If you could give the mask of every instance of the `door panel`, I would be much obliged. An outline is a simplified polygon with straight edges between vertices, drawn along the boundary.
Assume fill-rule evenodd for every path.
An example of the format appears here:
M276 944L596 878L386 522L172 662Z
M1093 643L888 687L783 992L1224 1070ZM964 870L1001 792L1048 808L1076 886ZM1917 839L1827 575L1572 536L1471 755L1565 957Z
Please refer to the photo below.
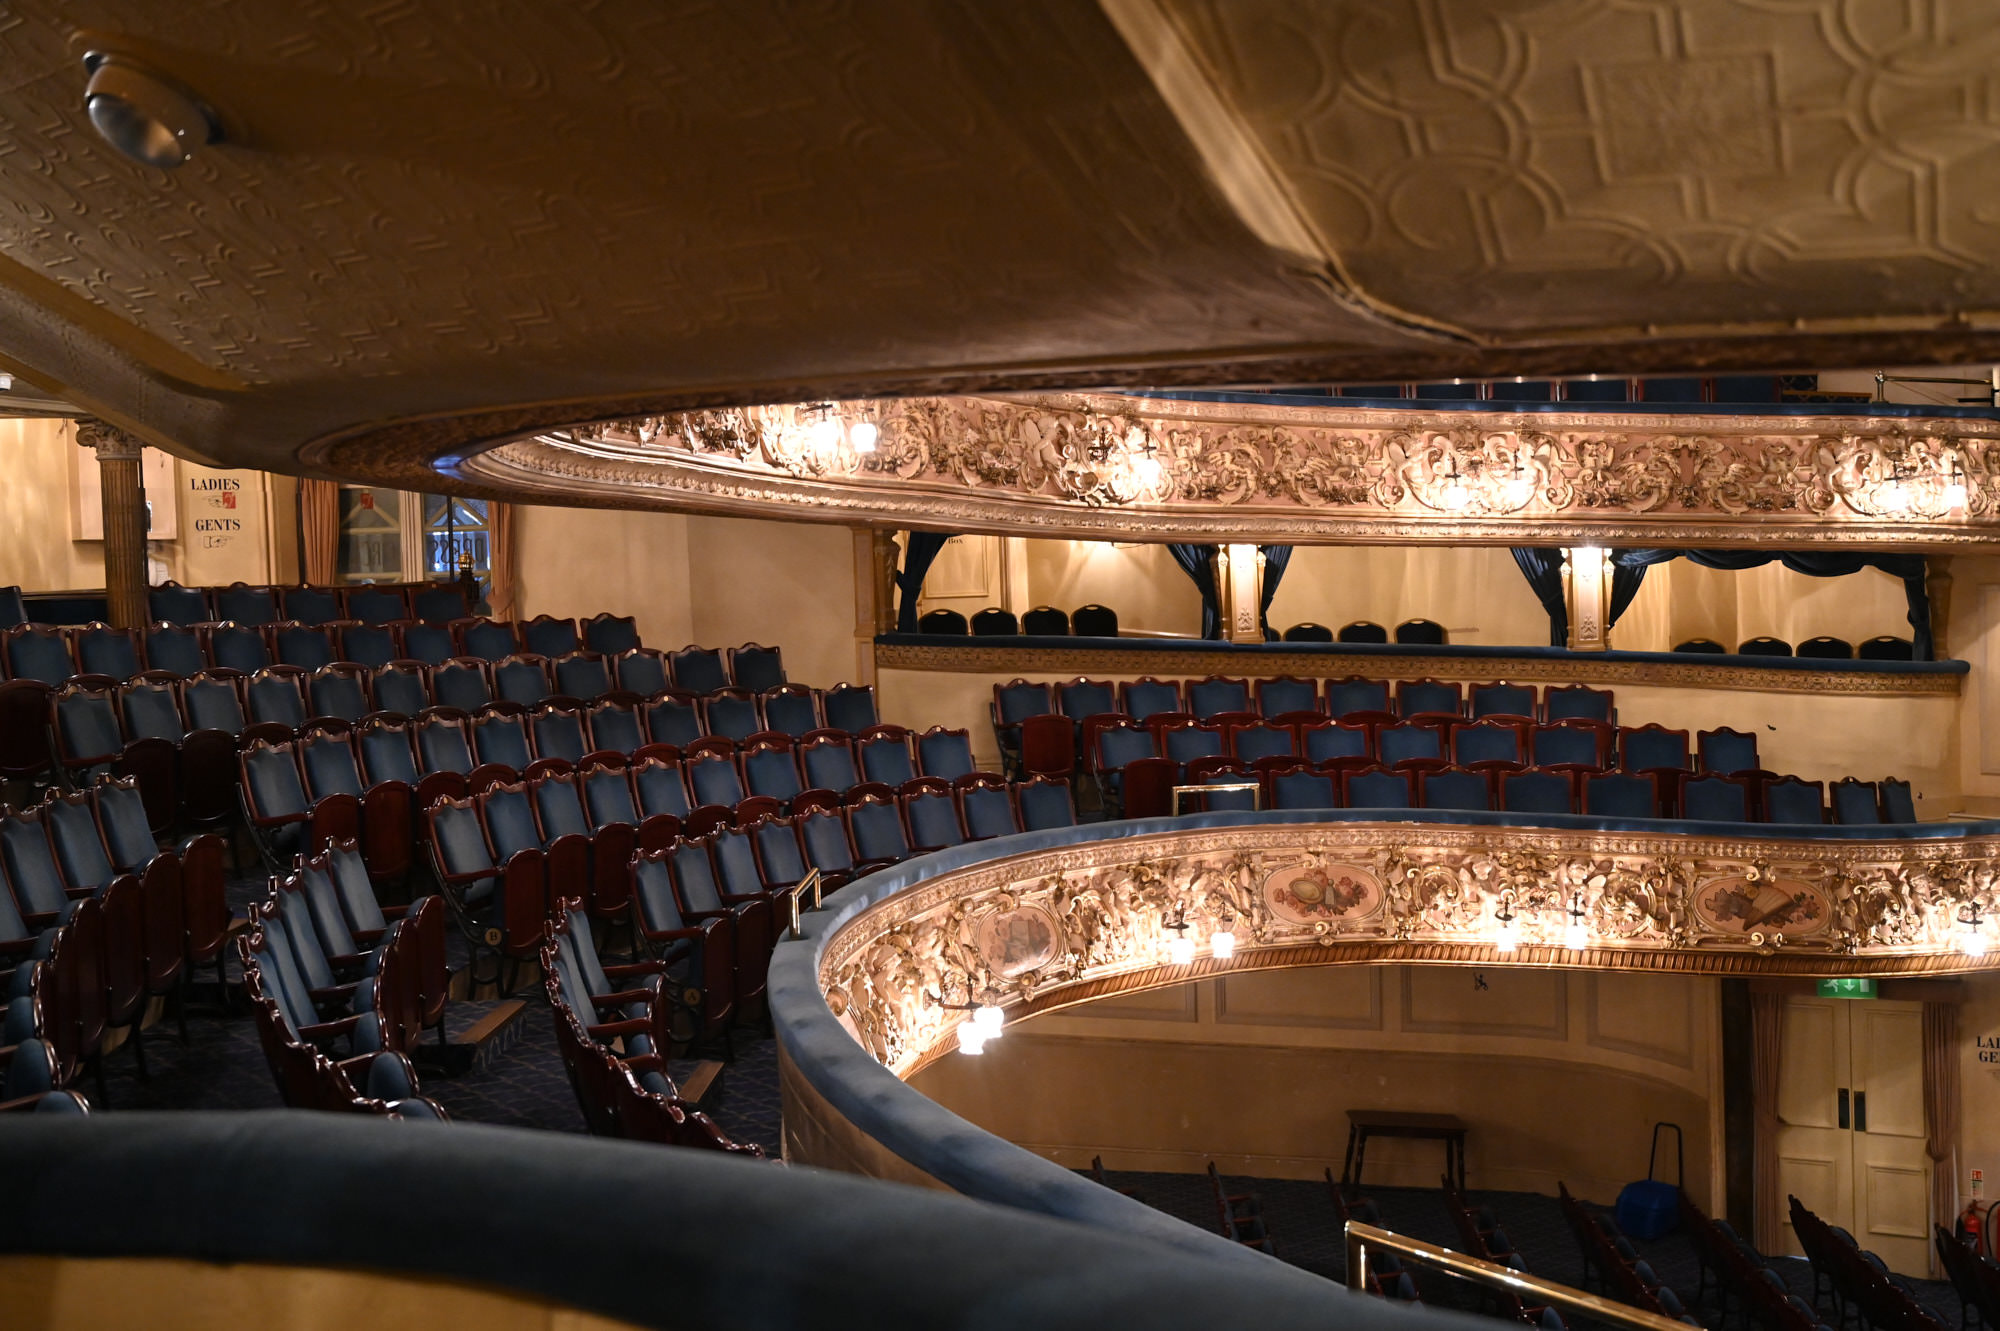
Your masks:
M1915 1002L1861 1002L1852 1002L1850 1057L1854 1093L1865 1098L1865 1132L1859 1122L1854 1137L1856 1190L1853 1229L1860 1244L1876 1252L1896 1272L1920 1277L1929 1274L1929 1163L1926 1152L1922 1086L1922 1005Z
M1778 1147L1780 1197L1793 1195L1830 1224L1851 1228L1853 1205L1853 1133L1839 1121L1839 1089L1848 1085L1849 1031L1848 1004L1838 1000L1798 997L1786 1001L1781 1044ZM1789 1222L1789 1209L1780 1205L1785 1254L1804 1254Z

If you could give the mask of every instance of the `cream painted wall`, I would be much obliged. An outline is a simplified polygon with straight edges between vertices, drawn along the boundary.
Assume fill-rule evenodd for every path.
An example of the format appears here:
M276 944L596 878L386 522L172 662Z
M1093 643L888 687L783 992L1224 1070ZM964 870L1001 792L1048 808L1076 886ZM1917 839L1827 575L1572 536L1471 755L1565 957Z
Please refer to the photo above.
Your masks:
M1201 600L1198 592L1164 545L1030 539L1024 542L1029 606L1050 605L1070 612L1086 604L1103 604L1118 612L1121 632L1137 631L1198 637L1201 629Z
M974 1122L1071 1168L1101 1154L1112 1169L1199 1172L1211 1158L1226 1172L1311 1179L1341 1165L1349 1107L1455 1113L1468 1121L1467 1170L1469 1186L1554 1193L1559 1178L1582 1196L1608 1203L1623 1183L1644 1176L1652 1122L1677 1121L1686 1133L1689 1188L1705 1207L1722 1192L1719 983L1703 977L1566 973L1558 970L1337 966L1239 974L1142 994L1107 998L1020 1023L978 1059L947 1055L912 1077L914 1087ZM1443 1156L1438 1143L1382 1140L1370 1144L1365 1178L1375 1186L1435 1186Z
M1313 621L1335 630L1354 620L1369 620L1391 629L1404 620L1427 617L1447 627L1450 642L1461 644L1548 645L1548 619L1508 549L1495 547L1450 547L1296 546L1270 609L1269 622L1276 632L1298 622Z
M842 526L522 505L518 512L516 556L523 618L543 613L584 618L601 611L634 615L644 642L669 651L694 642L719 648L753 642L782 647L790 678L822 687L857 677L853 533Z
M1840 578L1814 578L1774 564L1738 571L1712 569L1680 560L1651 567L1633 603L1612 630L1612 647L1631 651L1667 651L1676 643L1697 637L1708 637L1731 648L1752 637L1772 636L1794 644L1816 636L1835 636L1856 644L1878 635L1910 636L1907 601L1901 580L1873 568Z
M150 552L170 577L192 586L296 580L296 480L254 471L218 471L178 459L174 465L178 480L173 495L148 494L153 505L177 504L176 539L150 542ZM103 588L102 541L73 540L72 515L77 498L76 472L79 450L69 421L13 417L0 419L0 456L6 460L10 482L0 489L0 585L18 584L30 592ZM219 493L192 483L219 478L235 481L236 489ZM235 506L223 507L218 493L234 494ZM198 531L197 522L226 524Z
M688 580L687 519L681 515L520 505L516 511L516 560L519 614L525 619L541 614L583 618L602 612L634 616L643 643L669 651L695 641Z

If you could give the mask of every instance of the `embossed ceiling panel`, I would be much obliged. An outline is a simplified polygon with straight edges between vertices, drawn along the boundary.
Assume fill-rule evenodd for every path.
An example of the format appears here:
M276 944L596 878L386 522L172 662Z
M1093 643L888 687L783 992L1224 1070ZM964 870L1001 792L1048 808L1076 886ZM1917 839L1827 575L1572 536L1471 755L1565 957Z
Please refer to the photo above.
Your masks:
M2000 53L2000 11L1988 3L1862 4L1808 0L1628 4L1612 0L1396 0L1328 6L1315 0L1157 0L1331 252L1371 298L1491 336L1598 326L1646 331L1758 321L1927 318L2000 309L2000 134L1990 80ZM1115 12L1154 2L1106 3Z
M697 3L693 0L191 0L169 5L15 0L0 11L0 368L182 453L209 461L424 485L434 458L569 422L716 406L897 395L1517 374L1976 362L2000 357L1991 171L1993 26L1950 3L1904 12L1811 3L1628 5L1121 0ZM81 55L109 49L155 65L217 106L225 139L170 173L119 158L87 125Z

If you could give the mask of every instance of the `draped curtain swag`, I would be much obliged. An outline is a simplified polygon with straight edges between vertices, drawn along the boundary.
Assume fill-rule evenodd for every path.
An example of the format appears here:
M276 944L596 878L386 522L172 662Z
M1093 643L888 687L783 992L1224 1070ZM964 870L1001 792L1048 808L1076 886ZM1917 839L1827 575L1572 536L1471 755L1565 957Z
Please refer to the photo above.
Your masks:
M1568 631L1567 602L1562 576L1563 551L1559 548L1533 547L1515 547L1512 551L1514 558L1548 616L1550 623L1550 646L1566 648Z
M1903 580L1915 660L1935 659L1925 557L1918 554L1842 552L1797 552L1649 549L1626 549L1612 551L1612 582L1607 627L1614 626L1637 595L1649 566L1682 557L1705 567L1734 570L1753 568L1775 561L1796 572L1816 577L1846 576L1872 566ZM1551 646L1564 646L1567 639L1567 610L1560 576L1561 552L1553 549L1516 547L1512 553L1551 619Z
M1779 1252L1785 1243L1780 1224L1777 1136L1784 997L1779 993L1752 992L1752 1088L1755 1123L1753 1150L1754 1174L1753 1204L1754 1246L1764 1252Z
M1213 545L1173 543L1167 547L1178 565L1194 583L1202 599L1202 639L1217 639L1222 636L1219 593L1215 569L1217 547Z
M916 632L918 622L917 605L928 571L953 534L913 531L908 533L902 568L895 577L898 595L897 628L898 632Z
M1287 568L1294 547L1288 545L1263 545L1258 548L1263 557L1260 609L1260 623L1266 641L1279 641L1279 634L1273 630L1269 622L1269 611L1275 594Z
M489 553L488 615L497 620L512 620L517 618L517 585L515 559L515 505L494 501L488 504Z
M1923 1089L1926 1135L1926 1152L1932 1162L1931 1213L1933 1224L1951 1233L1957 1218L1957 1146L1960 1129L1960 1073L1958 1049L1958 1004L1926 1001L1923 1005ZM1934 1275L1937 1263L1933 1253Z
M317 586L331 586L337 579L340 529L339 510L339 486L337 482L312 479L300 479L298 495L303 563L302 581Z

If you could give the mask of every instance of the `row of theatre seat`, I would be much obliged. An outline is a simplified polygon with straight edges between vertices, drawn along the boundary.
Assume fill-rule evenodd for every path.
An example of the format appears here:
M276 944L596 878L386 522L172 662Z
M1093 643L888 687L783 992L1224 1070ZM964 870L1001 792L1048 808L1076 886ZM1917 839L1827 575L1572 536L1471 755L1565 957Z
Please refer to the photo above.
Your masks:
M574 621L543 616L524 624L468 618L445 625L278 624L252 627L231 622L185 626L162 624L140 631L94 624L71 629L28 624L0 634L0 677L58 687L78 679L100 686L155 673L182 678L217 668L249 673L273 665L314 669L339 663L375 669L399 661L438 667L452 660L499 663L522 657L549 662L584 654L619 674L621 686L648 692L670 687L701 695L731 688L762 690L788 682L780 648L749 644L723 649L692 645L668 653L642 646L629 618L597 617L581 637ZM597 631L608 622L616 631Z
M2000 1326L2000 1264L1972 1243L1934 1225L1934 1243L1940 1262L1966 1308L1977 1314L1980 1323L1986 1327Z
M1862 1248L1846 1230L1830 1225L1803 1206L1794 1195L1788 1197L1789 1219L1813 1271L1815 1302L1823 1283L1829 1289L1835 1306L1834 1325L1844 1325L1851 1311L1870 1331L1945 1331L1946 1322L1922 1303L1908 1282L1890 1272L1879 1256Z
M1666 1285L1623 1235L1612 1216L1587 1210L1559 1179L1559 1207L1578 1245L1583 1273L1583 1285L1587 1290L1594 1275L1603 1294L1625 1305L1699 1327L1703 1325L1672 1288Z
M563 1062L588 1130L591 1134L722 1151L762 1159L762 1147L734 1141L702 1111L682 1099L668 1072L674 1010L680 1003L669 962L656 956L608 966L601 961L588 921L563 910L557 914L541 953L543 979Z
M420 898L405 909L381 909L352 842L326 847L271 882L267 899L250 907L247 930L236 939L245 989L279 1096L291 1108L438 1120L449 1117L439 1105L422 1095L410 1056L427 1027L443 1032L449 980L444 943L444 905L435 895Z
M1442 1179L1445 1205L1458 1235L1460 1250L1470 1255L1523 1272L1528 1272L1526 1261L1516 1249L1490 1208L1469 1204L1449 1175ZM1512 1289L1487 1289L1482 1294L1492 1315L1538 1327L1545 1331L1563 1331L1566 1323L1555 1307L1526 1305Z
M224 844L215 835L196 836L175 849L164 849L155 841L134 783L114 780L0 816L0 956L10 968L4 1031L5 1048L18 1051L29 1041L39 1042L30 1059L45 1059L51 1087L68 1087L85 1068L101 1073L101 1050L109 1033L122 1030L143 1073L145 1063L140 1027L151 999L179 995L185 1011L185 991L196 968L214 967L219 990L224 985L223 952L231 921L224 891Z
M1788 1284L1766 1259L1726 1221L1709 1218L1682 1189L1678 1201L1680 1226L1697 1252L1701 1281L1696 1293L1697 1305L1703 1302L1713 1282L1718 1317L1726 1325L1734 1308L1748 1322L1769 1331L1828 1331L1823 1320L1811 1304L1791 1293Z
M196 623L229 620L260 625L286 619L314 624L350 619L373 623L410 619L441 623L466 616L470 610L462 583L392 583L345 586L259 586L239 582L225 586L189 587L170 581L148 590L148 612L150 619L172 623ZM0 629L33 622L21 586L0 587Z
M426 836L438 880L461 926L509 963L536 957L549 922L566 900L577 899L591 917L616 922L637 907L633 928L656 942L709 917L731 916L729 1002L709 1006L712 1036L727 1031L723 1010L755 1011L763 996L763 964L776 940L774 899L816 869L827 889L919 853L997 836L1074 825L1074 806L1066 783L1041 779L1015 785L988 776L956 784L919 777L892 794L863 791L846 803L795 803L791 812L769 797L750 797L731 807L689 811L675 765L648 758L631 766L604 765L501 784L464 796L439 795L425 806ZM664 885L668 894L648 897L649 889Z

